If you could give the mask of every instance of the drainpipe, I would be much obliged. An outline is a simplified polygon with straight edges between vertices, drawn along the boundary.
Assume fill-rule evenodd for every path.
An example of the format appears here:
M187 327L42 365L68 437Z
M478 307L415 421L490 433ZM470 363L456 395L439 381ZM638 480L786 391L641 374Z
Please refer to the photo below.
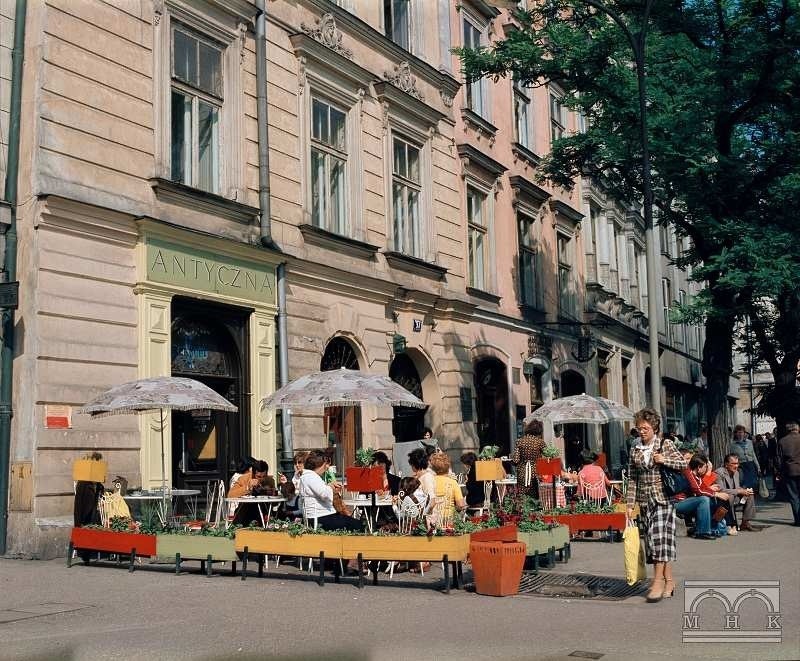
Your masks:
M259 191L260 227L260 241L263 247L278 250L271 233L270 173L267 90L267 51L266 28L266 7L265 0L255 0L256 7L259 11L256 21L256 61ZM288 345L285 274L285 263L281 263L277 270L278 313L277 318L279 351L278 356L280 387L288 384ZM291 413L287 410L283 410L281 418L283 449L282 456L278 458L284 471L290 470L293 465L293 451Z
M260 241L263 246L269 248L276 248L272 239L271 230L270 179L268 117L267 90L267 52L266 29L266 11L265 0L256 0L256 6L259 11L256 21L256 63L258 148L259 182L260 234Z
M5 277L8 282L16 281L17 233L16 229L21 103L26 13L26 0L16 0L14 42L11 55L12 65L7 167L4 198L10 207L10 223L5 235ZM0 349L0 557L6 553L11 432L14 345L14 309L3 309L2 314L2 345Z
M280 387L284 387L289 382L288 369L288 338L286 304L286 271L285 262L279 265L277 271L277 284L278 304L279 378ZM281 422L283 445L283 451L280 460L282 470L287 471L291 470L293 466L293 444L291 414L290 410L282 409Z

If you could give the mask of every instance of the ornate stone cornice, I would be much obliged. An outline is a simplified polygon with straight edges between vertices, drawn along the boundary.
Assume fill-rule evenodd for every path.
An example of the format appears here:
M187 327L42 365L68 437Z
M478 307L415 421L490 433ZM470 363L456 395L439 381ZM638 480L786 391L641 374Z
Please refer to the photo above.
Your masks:
M330 13L325 13L316 22L312 27L303 22L300 27L303 32L345 58L352 59L353 55L352 51L342 45L342 33L337 29L334 16Z

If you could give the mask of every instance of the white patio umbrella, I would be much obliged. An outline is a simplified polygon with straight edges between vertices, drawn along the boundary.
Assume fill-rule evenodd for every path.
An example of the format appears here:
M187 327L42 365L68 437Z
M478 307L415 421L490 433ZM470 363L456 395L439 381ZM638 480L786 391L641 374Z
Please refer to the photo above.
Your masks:
M339 406L361 406L365 404L422 408L427 406L423 401L388 377L344 368L334 370L317 372L303 376L281 388L261 401L261 407L285 409L304 408L319 408Z
M207 409L234 412L238 410L233 404L204 384L193 379L177 377L153 377L125 383L111 388L83 406L78 412L88 414L93 418L122 414L160 412L161 432L161 464L163 500L167 500L166 485L164 430L165 422L163 413L167 410L177 410L182 411Z
M582 394L555 399L543 405L524 419L522 423L527 424L534 420L548 420L554 424L573 423L580 423L603 424L613 421L633 420L634 412L626 406L602 397Z

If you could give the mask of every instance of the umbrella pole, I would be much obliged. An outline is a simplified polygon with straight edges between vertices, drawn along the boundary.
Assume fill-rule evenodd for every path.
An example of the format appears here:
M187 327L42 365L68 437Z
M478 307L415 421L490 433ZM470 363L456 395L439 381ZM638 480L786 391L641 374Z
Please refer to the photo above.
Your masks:
M165 426L164 410L163 407L160 411L161 430L161 461L162 483L162 525L166 528L167 516L167 498L166 483L165 460L164 426Z

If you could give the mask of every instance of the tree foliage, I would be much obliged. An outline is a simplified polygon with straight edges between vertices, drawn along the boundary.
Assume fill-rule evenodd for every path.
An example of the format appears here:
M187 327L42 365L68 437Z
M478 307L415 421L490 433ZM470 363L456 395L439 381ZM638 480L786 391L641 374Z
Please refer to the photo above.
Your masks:
M648 134L654 195L659 222L673 224L680 236L690 237L690 247L675 262L691 269L691 277L707 287L681 314L688 321L705 320L708 329L703 368L708 378L726 379L732 370L731 345L721 347L719 333L747 315L758 316L754 326L761 356L769 363L777 382L793 384L800 353L800 244L798 240L800 197L800 32L797 0L545 0L534 9L514 14L519 27L487 49L459 51L467 78L513 76L525 85L555 84L564 94L564 104L584 116L586 130L557 140L540 168L540 177L570 189L577 175L596 177L619 202L628 203L643 198L636 68L631 44L644 43Z

